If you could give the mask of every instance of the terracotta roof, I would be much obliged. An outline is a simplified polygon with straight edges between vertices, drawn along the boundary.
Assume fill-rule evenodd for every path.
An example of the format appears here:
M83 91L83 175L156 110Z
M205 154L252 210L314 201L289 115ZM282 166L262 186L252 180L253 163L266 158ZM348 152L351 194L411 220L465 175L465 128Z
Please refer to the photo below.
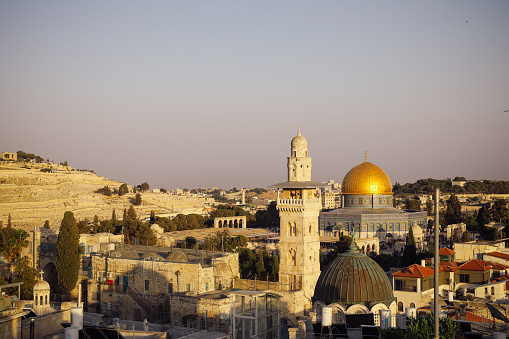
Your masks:
M443 248L439 250L439 255L454 255L455 253L454 251L446 247Z
M482 271L488 270L493 267L487 262L483 260L474 259L465 263L458 267L461 270Z
M429 267L424 267L420 265L416 264L414 264L391 275L394 277L401 277L422 278L432 276L434 275L434 269ZM438 272L444 271L442 267L440 267Z
M504 259L509 260L509 254L505 253L497 252L489 252L491 253L487 253L486 255L490 255L491 256L500 258Z
M505 270L509 268L509 266L502 264L489 261L486 261L487 264L491 265L493 269L498 270Z
M440 268L444 270L446 272L451 272L459 270L458 266L456 262L441 262L440 264Z

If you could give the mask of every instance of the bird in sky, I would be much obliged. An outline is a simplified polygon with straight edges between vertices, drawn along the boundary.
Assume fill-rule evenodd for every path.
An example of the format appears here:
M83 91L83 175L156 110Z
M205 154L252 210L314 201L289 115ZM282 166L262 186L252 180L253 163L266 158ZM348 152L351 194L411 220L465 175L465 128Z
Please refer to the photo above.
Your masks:
M506 111L502 111L505 112L509 112L509 110L504 110Z

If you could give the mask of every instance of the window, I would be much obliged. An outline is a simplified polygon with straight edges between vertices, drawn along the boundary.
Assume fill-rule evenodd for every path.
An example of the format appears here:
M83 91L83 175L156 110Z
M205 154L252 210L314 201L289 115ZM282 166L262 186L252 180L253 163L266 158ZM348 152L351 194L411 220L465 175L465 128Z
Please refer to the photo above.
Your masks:
M148 291L150 286L150 281L149 280L145 280L145 290Z
M118 286L119 286L119 277L117 274L115 277L115 285Z
M173 293L173 285L172 283L168 283L168 293Z
M209 284L207 281L205 284L205 291L208 291L209 289Z
M190 291L191 289L190 285L191 286L190 284L186 284L186 291Z
M494 287L493 285L491 288L491 295L494 295L495 294Z
M463 283L469 283L469 274L460 274L460 282Z
M403 304L400 300L398 303L398 312L403 312Z

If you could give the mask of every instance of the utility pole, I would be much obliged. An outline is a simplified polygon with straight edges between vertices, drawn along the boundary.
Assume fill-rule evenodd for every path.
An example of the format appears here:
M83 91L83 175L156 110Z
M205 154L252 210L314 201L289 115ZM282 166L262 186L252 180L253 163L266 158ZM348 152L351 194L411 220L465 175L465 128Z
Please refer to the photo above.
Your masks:
M439 339L439 311L440 307L439 300L439 263L440 265L439 256L439 234L440 230L439 219L439 188L436 188L435 193L435 205L434 228L434 263L434 330L434 338Z

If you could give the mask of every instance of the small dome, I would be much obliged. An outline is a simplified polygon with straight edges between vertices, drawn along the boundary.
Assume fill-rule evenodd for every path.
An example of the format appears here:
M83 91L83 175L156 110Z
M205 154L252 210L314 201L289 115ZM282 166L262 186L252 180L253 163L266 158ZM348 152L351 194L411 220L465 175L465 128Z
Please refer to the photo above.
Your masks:
M186 254L183 252L179 250L172 251L166 259L167 261L176 262L180 262L182 263L189 262L189 260Z
M328 265L319 277L314 292L313 301L319 300L327 304L338 303L348 307L354 304L362 304L371 307L378 303L390 304L394 299L393 291L389 279L381 267L373 260L355 248L351 248L346 252L341 254Z
M307 148L308 146L307 140L302 136L300 130L300 125L298 128L298 135L293 138L291 142L291 145L292 149L299 148Z
M416 223L414 223L414 224L411 228L414 235L414 236L417 235L422 235L422 231L423 232L421 227Z
M43 291L50 290L50 286L49 283L43 280L41 280L34 284L33 292L34 291Z
M375 194L384 195L393 194L392 189L392 185L389 176L379 167L369 162L365 161L351 169L344 178L342 185L342 194L347 194L368 195Z

